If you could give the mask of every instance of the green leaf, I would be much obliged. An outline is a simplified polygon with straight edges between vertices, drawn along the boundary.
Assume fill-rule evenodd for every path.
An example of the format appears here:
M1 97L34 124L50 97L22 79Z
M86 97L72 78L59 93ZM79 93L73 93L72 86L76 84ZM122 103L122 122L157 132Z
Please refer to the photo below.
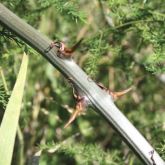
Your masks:
M28 61L28 56L24 53L22 62L18 76L15 85L8 103L5 112L0 128L0 164L3 165L10 165L11 163L14 145L16 134L21 107L24 89L27 71Z

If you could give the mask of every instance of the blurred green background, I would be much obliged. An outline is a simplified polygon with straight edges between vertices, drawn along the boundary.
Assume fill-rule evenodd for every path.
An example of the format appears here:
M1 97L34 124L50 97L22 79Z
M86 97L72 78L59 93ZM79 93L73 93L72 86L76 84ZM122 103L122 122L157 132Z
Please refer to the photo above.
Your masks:
M0 0L0 2L10 9L16 14L42 33L48 36L53 40L59 40L64 42L70 47L80 39L84 39L74 54L74 60L85 72L97 82L100 82L113 91L120 91L133 85L134 87L131 92L116 101L117 106L147 139L155 148L165 161L165 51L165 4L163 0L152 1L142 0L93 0L89 1L85 0L73 0L69 1L63 0ZM88 107L87 114L79 117L66 129L63 128L75 106L75 100L73 96L72 89L67 80L40 55L28 46L29 63L27 81L23 101L21 115L19 122L19 129L16 140L12 164L15 165L27 164L32 161L32 157L36 154L40 154L40 164L43 165L87 164L92 165L141 165L142 163L123 141L121 137L117 134L104 118ZM6 34L2 33L4 29L0 25L0 118L2 119L8 99L12 91L19 69L25 44L15 37L9 38Z

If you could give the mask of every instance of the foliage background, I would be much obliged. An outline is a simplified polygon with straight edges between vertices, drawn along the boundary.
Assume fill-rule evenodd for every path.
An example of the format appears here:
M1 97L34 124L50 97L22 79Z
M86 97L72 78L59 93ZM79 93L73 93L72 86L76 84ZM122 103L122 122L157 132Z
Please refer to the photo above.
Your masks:
M165 104L164 100L165 96L165 28L165 4L163 0L151 1L144 0L139 1L133 0L109 0L105 1L97 0L88 1L84 0L79 1L77 0L68 1L64 0L11 0L1 0L2 3L34 27L54 40L60 40L65 42L69 46L73 45L76 41L83 37L84 39L75 54L74 58L77 64L81 67L94 79L114 91L122 90L134 84L134 89L128 94L117 101L116 104L129 119L157 150L165 161ZM28 76L24 96L18 134L16 140L12 165L27 164L37 152L43 150L40 159L40 165L69 164L109 164L114 165L133 164L137 165L142 164L140 161L122 140L122 139L101 116L89 108L86 115L80 117L69 127L65 130L63 127L70 115L70 111L74 109L75 103L71 88L63 76L35 51L28 47L28 52L30 59L30 64L28 68ZM19 39L12 39L8 37L7 33L4 34L3 27L0 26L0 112L0 118L2 119L8 99L12 91L18 72L24 48L24 46Z

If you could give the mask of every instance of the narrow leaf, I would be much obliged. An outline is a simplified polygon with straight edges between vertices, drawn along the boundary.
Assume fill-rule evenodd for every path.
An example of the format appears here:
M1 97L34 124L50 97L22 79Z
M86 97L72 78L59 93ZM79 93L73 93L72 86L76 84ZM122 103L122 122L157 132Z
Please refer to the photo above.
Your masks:
M18 76L13 90L6 109L5 112L0 128L0 165L10 165L11 163L14 145L15 139L18 123L19 118L20 114L21 106L23 95L26 77L28 62L28 56L24 53L22 62Z

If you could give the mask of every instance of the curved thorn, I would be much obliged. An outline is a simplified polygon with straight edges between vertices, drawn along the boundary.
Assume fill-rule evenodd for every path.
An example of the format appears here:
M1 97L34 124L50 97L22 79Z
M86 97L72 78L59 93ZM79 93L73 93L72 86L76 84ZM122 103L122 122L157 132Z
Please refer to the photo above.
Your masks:
M65 125L64 128L68 127L76 118L79 114L83 111L82 104L81 102L77 103L76 108L76 109L73 113L68 121Z
M109 91L110 95L114 98L112 99L116 99L115 100L127 93L131 90L132 90L132 87L131 87L127 89L119 92L115 92Z
M74 111L67 123L65 124L64 128L68 127L75 119L78 115L79 113L78 109L77 111L76 109L75 112Z

